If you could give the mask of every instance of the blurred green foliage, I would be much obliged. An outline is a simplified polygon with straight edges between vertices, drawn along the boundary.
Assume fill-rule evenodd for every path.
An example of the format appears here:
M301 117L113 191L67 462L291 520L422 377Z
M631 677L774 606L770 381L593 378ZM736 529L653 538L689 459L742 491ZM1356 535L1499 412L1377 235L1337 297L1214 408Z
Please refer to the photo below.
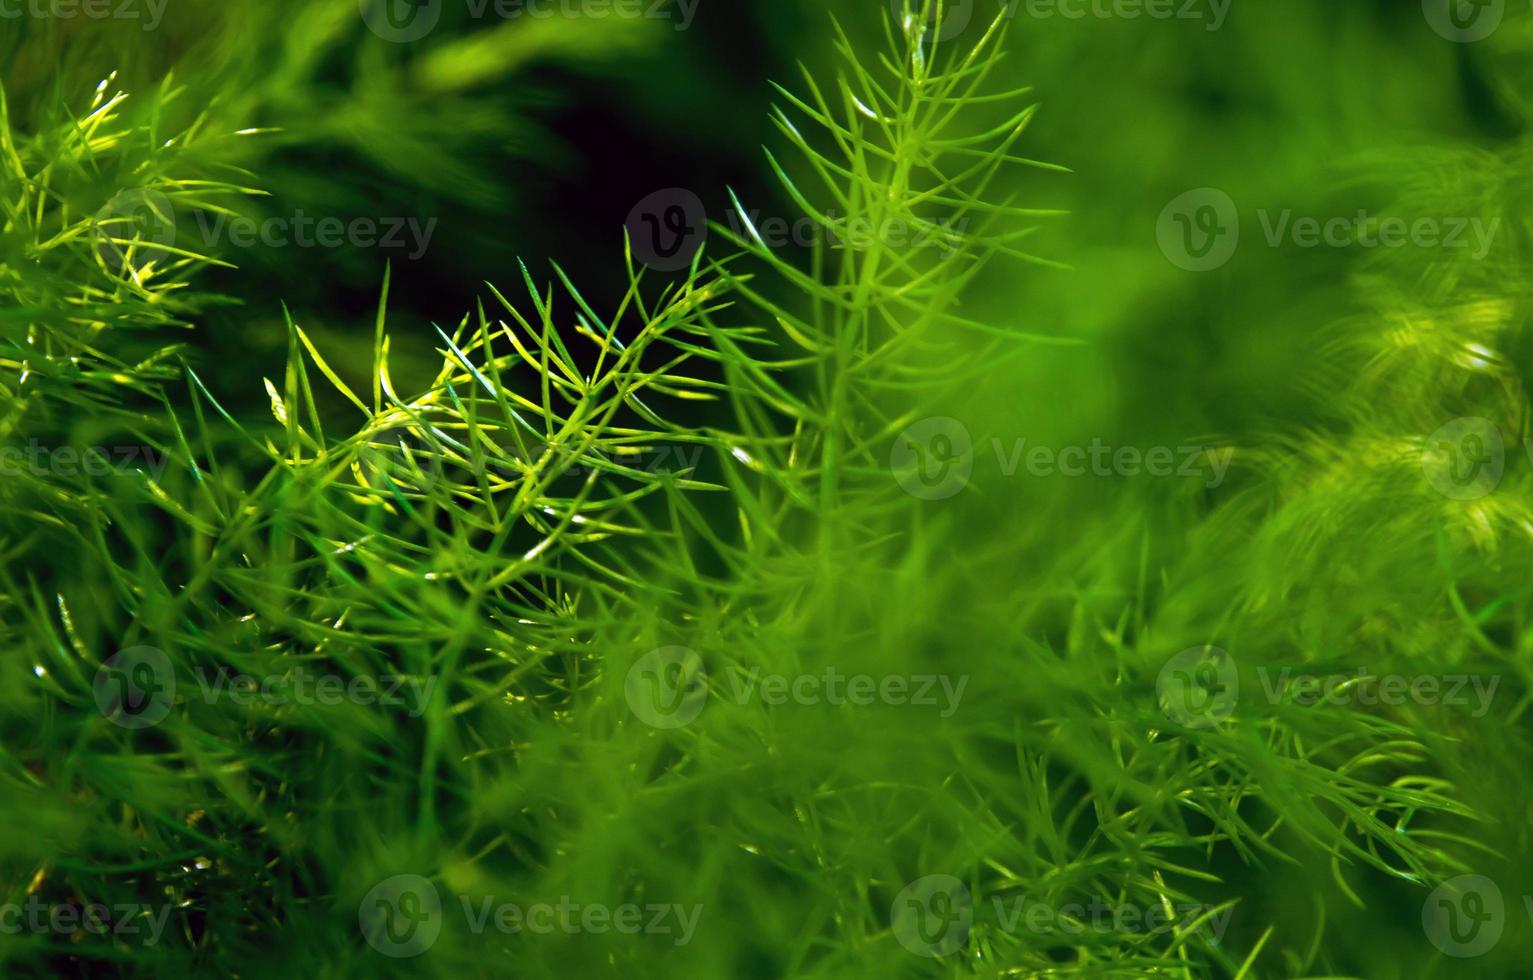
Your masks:
M1519 976L1532 951L1527 727L1531 509L1528 303L1533 13L1513 1L1488 36L1460 44L1448 0L1014 4L988 36L995 0L956 4L947 58L992 40L1004 57L929 69L933 37L870 0L821 3L709 1L654 17L474 16L475 4L442 3L436 29L407 43L378 35L356 1L169 3L158 20L26 15L0 20L0 433L6 447L135 446L151 466L125 476L25 469L0 481L0 718L8 841L0 850L0 900L165 905L172 927L155 945L60 930L0 935L0 963L10 976L469 976L667 973L682 976ZM101 664L137 646L166 651L186 693L208 676L397 675L434 686L414 713L349 704L264 707L186 697L159 727L122 730L98 712ZM458 898L703 906L695 936L467 934ZM965 696L950 716L908 705L735 704L742 677L822 675L965 677ZM1432 701L1383 706L1265 696L1273 670L1329 675L1494 678L1486 712ZM1226 930L1044 934L1007 928L997 915L1013 900L1058 907L1089 898L1137 908L1191 904L1229 911ZM836 215L963 222L949 249L766 247L762 221ZM671 187L694 192L713 223L694 267L643 274L624 248L636 204ZM441 892L449 928L420 958L391 959L363 939L375 886L397 874L424 875ZM227 222L302 213L344 221L415 219L423 248L238 243ZM711 692L697 721L671 730L634 716L631 669L676 646L698 651ZM897 912L907 882L952 874L974 898L974 924L946 957L913 956ZM1186 725L1164 709L1167 659L1209 645L1228 651L1240 701L1219 725ZM1458 874L1487 875L1499 888L1494 949L1459 960L1425 922ZM937 500L902 492L899 458L933 417L972 445L962 492ZM1230 469L1157 479L1135 466L1068 476L1061 449L1198 449ZM1463 225L1465 247L1306 240L1298 220L1356 235L1358 217ZM1184 269L1211 188L1239 245L1207 272ZM174 247L103 231L102 217L168 202ZM1501 436L1496 486L1452 482L1466 436Z

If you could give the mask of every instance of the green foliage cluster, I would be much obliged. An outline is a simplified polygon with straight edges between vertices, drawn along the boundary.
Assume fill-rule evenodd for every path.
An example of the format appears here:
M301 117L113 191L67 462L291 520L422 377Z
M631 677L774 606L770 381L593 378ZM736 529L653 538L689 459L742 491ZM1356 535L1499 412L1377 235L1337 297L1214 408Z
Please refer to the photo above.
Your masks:
M1037 242L1062 209L1038 204L1072 176L1024 150L1036 109L1008 61L1008 17L950 42L931 29L944 5L931 0L868 37L834 24L835 67L779 89L766 168L819 234L801 262L764 242L745 199L683 273L659 276L622 251L623 288L604 302L558 266L520 266L428 339L435 359L419 385L397 369L399 324L399 268L384 274L367 357L337 357L297 303L281 308L287 358L260 390L265 416L201 365L187 331L236 302L205 283L230 268L228 257L154 240L124 212L231 215L262 201L270 166L292 198L346 192L343 175L284 173L282 146L377 148L376 126L413 150L371 162L414 190L492 203L497 192L458 152L520 125L512 111L427 113L409 93L453 91L518 68L524 45L592 52L599 42L497 28L399 64L357 34L353 3L306 6L275 69L226 53L189 88L170 79L127 97L110 76L86 98L0 96L0 434L6 446L134 446L142 466L21 468L0 479L0 814L0 903L169 909L158 943L77 933L0 936L6 976L1274 976L1452 976L1418 926L1429 890L1459 872L1524 868L1529 511L1525 468L1485 499L1448 499L1420 477L1425 435L1453 417L1484 416L1520 440L1531 421L1518 358L1526 351L1525 142L1371 167L1404 214L1500 210L1511 245L1493 262L1389 254L1363 263L1303 380L1325 405L1312 425L1250 439L1231 487L1101 498L1046 481L1024 502L983 476L951 501L912 497L889 465L902 431L928 417L1004 419L1018 376L1082 351L1080 339L999 319L974 293L984 283L1071 276ZM1156 679L1171 653L1208 644L1226 648L1250 691L1263 664L1317 672L1479 673L1503 679L1491 713L1245 697L1232 717L1206 728L1169 718ZM457 910L488 895L501 901L701 905L693 937L472 932ZM888 703L860 707L736 697L764 675L822 675L963 678L956 711ZM447 911L442 936L418 958L389 959L363 937L374 886L405 873L434 881ZM166 652L183 696L155 727L124 728L100 709L99 669L116 652L141 646ZM900 942L896 900L907 883L952 874L975 900L962 950L924 959ZM208 683L307 675L401 679L414 700L400 707L200 697ZM634 706L631 673L652 651L681 647L707 705L684 727L658 727ZM1021 931L996 914L1013 903L1201 910L1168 929ZM235 4L218 23L229 39L275 30L254 6ZM916 228L939 247L908 250L851 228ZM363 82L339 94L322 66L350 55ZM1485 969L1514 963L1533 943L1511 928Z

